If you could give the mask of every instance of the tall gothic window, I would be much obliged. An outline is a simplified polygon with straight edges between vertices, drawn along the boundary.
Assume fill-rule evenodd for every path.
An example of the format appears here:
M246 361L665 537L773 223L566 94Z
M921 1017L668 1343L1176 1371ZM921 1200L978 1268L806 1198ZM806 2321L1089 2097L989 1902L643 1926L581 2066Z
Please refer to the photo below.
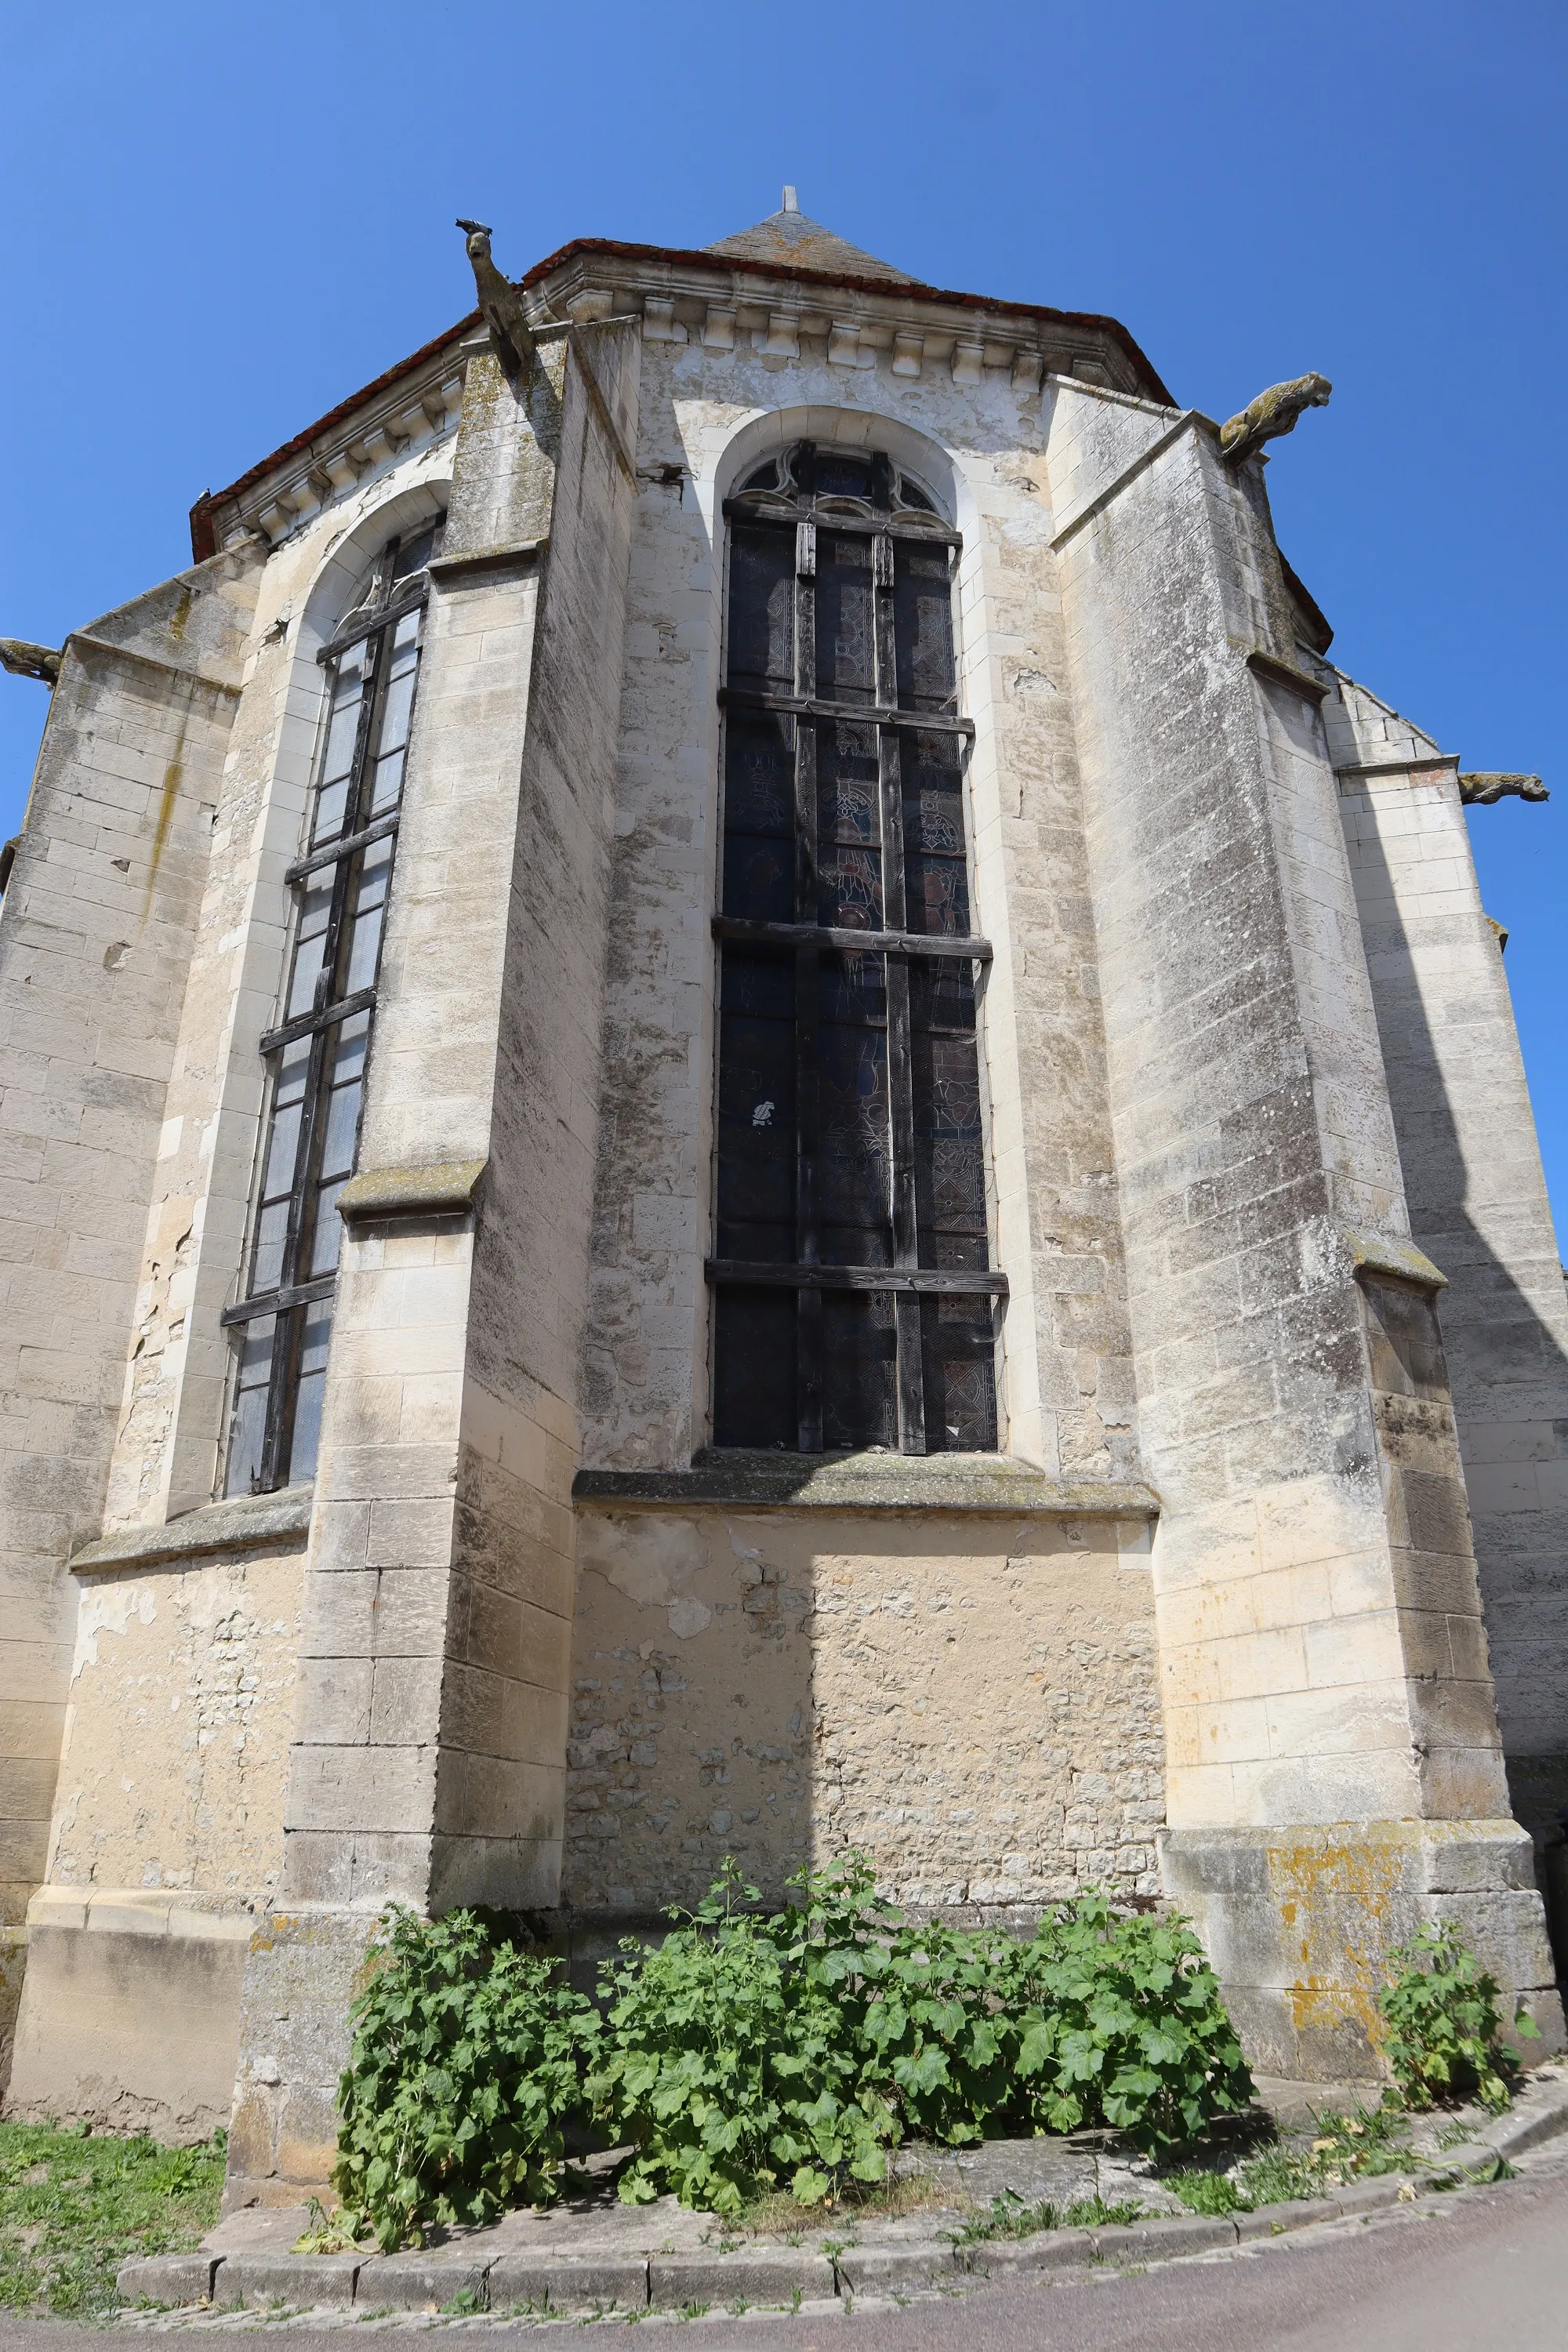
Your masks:
M437 547L440 524L384 549L365 596L320 656L327 672L327 709L304 851L285 875L295 899L289 980L279 1024L260 1040L268 1070L268 1107L242 1302L225 1310L224 1321L241 1329L226 1483L228 1495L266 1492L314 1475L340 1236L336 1198L355 1167L362 1101L428 584L425 567Z
M1006 1280L990 1267L974 993L990 945L973 934L962 793L963 758L973 727L957 714L951 583L959 537L887 457L798 445L752 473L724 508L730 529L722 890L717 1254L707 1267L716 1296L714 1434L718 1445L792 1450L995 1448L994 1314Z

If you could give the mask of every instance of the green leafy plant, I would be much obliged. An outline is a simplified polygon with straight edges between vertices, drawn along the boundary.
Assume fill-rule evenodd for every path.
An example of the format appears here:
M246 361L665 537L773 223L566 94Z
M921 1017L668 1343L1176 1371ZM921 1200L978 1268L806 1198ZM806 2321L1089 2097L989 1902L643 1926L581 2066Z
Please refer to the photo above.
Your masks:
M1406 2103L1419 2108L1475 2098L1490 2112L1500 2112L1510 2105L1520 2053L1500 2039L1499 1986L1468 1948L1452 1922L1439 1921L1422 1927L1408 1943L1391 1951L1387 1958L1394 1973L1379 1995L1379 2007L1387 2029L1383 2050ZM1539 2038L1533 2020L1521 2011L1513 2020L1515 2031L1527 2038Z
M624 2200L641 2203L672 2189L683 2202L731 2215L784 2179L802 2203L820 2202L844 2176L879 2181L898 2126L887 2100L861 2082L854 1996L847 1978L835 1981L822 1966L831 1934L852 1930L855 1893L837 1884L825 1885L816 1917L794 1908L765 1921L743 1906L758 1899L731 1859L695 1914L672 1913L679 1924L656 1951L627 1938L601 1979L607 2014L588 2089L597 2116L637 2149L618 2187Z
M668 2192L733 2219L785 2195L795 2206L890 2198L889 2153L908 2135L956 2146L990 2135L1110 2124L1151 2150L1175 2148L1250 2097L1251 2080L1197 1940L1183 1920L1121 1916L1097 1894L1057 1908L1028 1940L913 1922L878 1896L868 1862L854 1856L791 1882L787 1906L768 1917L731 1858L695 1912L671 1911L672 1930L656 1949L629 1937L600 1973L601 2012L564 1987L552 1966L514 1948L472 1912L429 1923L395 1908L384 1916L375 1972L354 2006L352 2060L342 2079L336 2218L315 2218L312 2243L351 2242L369 2230L384 2249L418 2239L432 2223L482 2221L512 2205L556 2195L566 2118L584 2107L635 2152L618 2190L631 2203Z
M767 1920L747 1908L757 1897L731 1862L697 1913L684 1916L657 1954L629 1940L602 1984L609 2012L590 2090L600 2118L638 2147L620 2194L639 2200L671 2188L685 2201L735 2213L780 2185L808 2204L886 2178L888 2150L908 2134L955 2145L1005 2131L1066 2130L1100 2121L1153 2150L1180 2146L1251 2097L1251 2079L1199 1945L1184 1921L1119 1917L1099 1895L1059 1907L1025 1944L997 1931L965 1932L911 1921L878 1896L867 1860L854 1854L827 1871L791 1882L792 1905Z
M339 2088L341 2127L332 2186L342 2203L342 2226L356 2237L369 2231L384 2251L422 2238L431 2223L481 2222L518 2204L548 2201L558 2193L563 2123L581 2105L580 2052L594 2040L597 2021L590 2003L562 1983L556 1965L496 1938L483 1920L467 1910L430 1922L395 1906L384 1914L372 1958L380 1964L351 2011L353 2043Z
M1047 1916L1027 1944L998 1939L993 1996L1017 2021L1016 2070L1024 2092L1026 2127L1061 2133L1091 2123L1109 2124L1145 2150L1162 2154L1196 2139L1219 2115L1242 2111L1253 2096L1252 2079L1212 1971L1192 1927L1181 1917L1115 1916L1106 1897L1090 1894Z
M1324 2197L1358 2179L1413 2169L1422 2161L1409 2150L1409 2117L1395 2096L1389 2093L1382 2105L1370 2109L1358 2103L1352 2114L1312 2110L1313 2137L1307 2146L1285 2144L1269 2147L1237 2165L1231 2175L1189 2172L1166 2174L1165 2184L1193 2210L1253 2210L1281 2201ZM1205 2196L1222 2195L1234 2185L1235 2209L1203 2203ZM1205 2189L1201 2183L1218 2180L1216 2189Z
M1245 2202L1236 2182L1224 2173L1196 2168L1165 2175L1162 2184L1173 2193L1188 2211L1205 2216L1225 2216L1238 2210Z

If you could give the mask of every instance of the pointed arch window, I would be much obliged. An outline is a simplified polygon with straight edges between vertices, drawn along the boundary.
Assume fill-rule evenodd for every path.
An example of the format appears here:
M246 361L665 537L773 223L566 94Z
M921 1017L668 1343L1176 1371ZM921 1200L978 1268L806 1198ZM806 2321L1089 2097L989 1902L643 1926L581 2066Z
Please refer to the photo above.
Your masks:
M376 563L364 597L320 656L327 675L326 712L303 854L286 872L295 899L288 981L279 1022L260 1042L268 1074L267 1108L242 1297L222 1318L239 1332L225 1486L229 1496L271 1491L314 1476L341 1231L336 1199L353 1170L427 593L426 564L439 547L439 524L388 544Z
M960 542L925 491L881 453L818 448L807 441L753 470L726 504L729 558L721 909L712 926L721 946L716 1255L706 1266L715 1300L714 1438L717 1445L817 1451L879 1445L911 1453L996 1447L995 1320L1007 1284L990 1260L976 1026L976 982L992 950L973 929L962 784L972 723L957 713L951 575Z

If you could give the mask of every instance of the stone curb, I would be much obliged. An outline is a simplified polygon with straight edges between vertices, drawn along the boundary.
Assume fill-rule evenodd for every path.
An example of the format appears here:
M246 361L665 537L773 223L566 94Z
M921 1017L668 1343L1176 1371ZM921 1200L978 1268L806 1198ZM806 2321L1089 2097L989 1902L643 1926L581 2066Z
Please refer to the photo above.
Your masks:
M1028 2238L956 2245L950 2240L846 2247L834 2257L790 2248L643 2256L561 2252L479 2254L456 2247L423 2252L330 2256L197 2253L132 2258L121 2266L116 2281L122 2303L351 2308L357 2310L440 2310L463 2297L470 2310L530 2313L782 2306L959 2284L1092 2262L1141 2263L1210 2252L1391 2207L1413 2186L1436 2187L1446 2176L1436 2161L1426 2174L1390 2174L1315 2199L1287 2201L1232 2216L1158 2216L1126 2226L1046 2231ZM1567 2085L1549 2107L1510 2126L1505 2121L1449 2156L1448 2179L1490 2156L1508 2158L1568 2131Z
M1122 2226L1044 2231L1029 2238L956 2245L949 2240L847 2247L833 2257L789 2248L632 2257L499 2254L488 2261L454 2251L395 2255L176 2255L132 2259L122 2265L117 2279L121 2301L219 2306L352 2307L363 2314L379 2310L439 2310L464 2297L469 2310L533 2314L600 2310L773 2307L937 2286L1091 2262L1143 2263L1231 2247L1245 2238L1270 2235L1394 2203L1403 2181L1394 2176L1321 2199L1285 2204L1235 2217L1169 2216Z

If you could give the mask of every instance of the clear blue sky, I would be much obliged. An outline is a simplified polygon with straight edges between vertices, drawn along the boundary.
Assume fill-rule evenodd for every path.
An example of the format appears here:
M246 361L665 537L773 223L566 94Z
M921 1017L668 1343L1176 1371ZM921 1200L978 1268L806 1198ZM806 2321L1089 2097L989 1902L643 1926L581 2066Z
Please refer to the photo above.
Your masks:
M787 178L814 216L934 284L1119 316L1182 400L1224 418L1267 383L1316 367L1335 383L1330 411L1310 415L1269 470L1281 543L1337 628L1335 658L1474 766L1541 771L1553 802L1470 813L1486 905L1512 932L1507 961L1559 1222L1568 1240L1568 1052L1563 1036L1568 757L1564 757L1565 366L1563 236L1568 163L1568 10L1560 0L1314 0L1314 5L905 0L796 0L795 6L429 5L75 4L7 13L3 122L4 514L0 632L49 643L188 562L187 507L465 312L472 299L455 214L492 221L498 259L513 274L578 234L699 247L773 210ZM0 836L18 822L47 698L42 687L0 677Z

